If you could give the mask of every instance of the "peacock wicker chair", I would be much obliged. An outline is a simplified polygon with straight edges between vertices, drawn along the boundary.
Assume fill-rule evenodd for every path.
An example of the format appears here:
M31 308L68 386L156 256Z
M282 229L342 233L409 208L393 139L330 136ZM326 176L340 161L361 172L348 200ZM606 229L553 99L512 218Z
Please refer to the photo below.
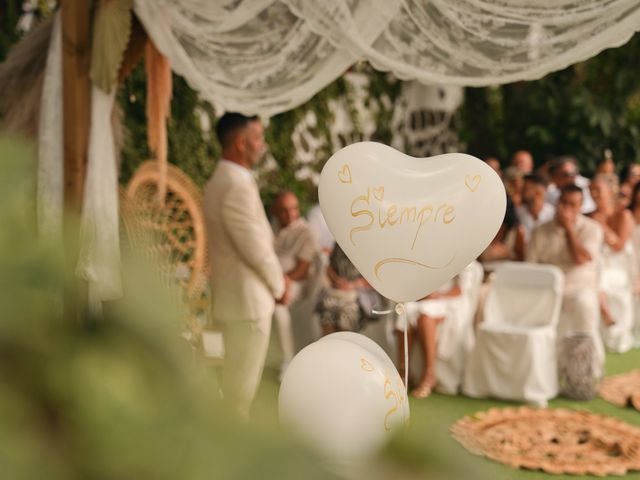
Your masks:
M202 325L201 319L208 314L207 286L208 270L206 247L206 234L202 208L202 196L200 190L187 175L174 165L169 164L166 179L166 191L164 202L160 202L158 196L159 173L156 161L150 160L141 164L132 177L123 193L121 208L123 221L130 246L150 259L157 268L162 282L167 285L172 292L177 293L179 299L186 308L188 316L187 324L194 337L194 343L199 343Z

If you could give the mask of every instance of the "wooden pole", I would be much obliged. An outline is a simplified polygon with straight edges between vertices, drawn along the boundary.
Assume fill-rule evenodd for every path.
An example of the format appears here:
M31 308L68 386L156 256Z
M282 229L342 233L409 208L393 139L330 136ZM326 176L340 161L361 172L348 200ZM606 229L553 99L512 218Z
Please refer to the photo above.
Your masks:
M62 0L61 7L63 54L62 66L63 73L64 165L64 194L65 206L70 215L77 215L81 212L87 156L90 113L90 86L89 73L90 63L89 18L89 0Z
M77 240L77 229L69 226L76 225L82 208L87 159L90 116L90 42L89 31L90 27L89 0L61 0L63 93L64 195L65 256L68 272L74 272L78 259ZM86 283L77 279L68 283L64 293L63 315L70 323L82 322L88 301Z

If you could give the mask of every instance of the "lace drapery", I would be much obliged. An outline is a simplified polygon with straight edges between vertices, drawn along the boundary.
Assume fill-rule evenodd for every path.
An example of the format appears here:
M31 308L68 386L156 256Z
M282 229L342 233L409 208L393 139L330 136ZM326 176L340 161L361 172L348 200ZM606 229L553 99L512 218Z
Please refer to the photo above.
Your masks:
M112 300L122 297L122 288L120 274L119 207L117 170L113 132L111 122L111 114L115 100L115 88L109 95L93 84L91 92L91 127L89 137L87 171L80 228L80 251L75 273L88 282L89 307L96 313L101 311L101 301Z
M401 79L415 79L424 83L463 86L484 86L540 78L546 74L591 57L604 49L623 45L640 27L640 2L635 0L423 0L240 0L213 2L202 0L135 0L134 8L158 49L170 59L173 68L210 101L227 109L268 116L299 106L340 75L358 60L367 60L377 69L392 72Z

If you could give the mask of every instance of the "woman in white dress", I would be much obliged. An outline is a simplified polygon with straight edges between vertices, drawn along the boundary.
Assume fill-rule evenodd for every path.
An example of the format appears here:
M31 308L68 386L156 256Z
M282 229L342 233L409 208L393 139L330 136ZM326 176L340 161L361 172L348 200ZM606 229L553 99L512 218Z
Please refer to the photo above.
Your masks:
M436 383L437 333L438 326L446 319L448 307L448 299L459 297L462 292L459 284L458 275L440 288L420 301L404 303L408 325L408 335L409 357L412 350L413 341L417 338L422 351L423 369L418 385L410 394L415 398L425 398L430 395ZM403 334L402 330L404 326L397 323L396 328L396 334L398 346L398 361L400 374L404 379L405 361Z
M640 183L636 183L630 196L630 203L628 208L631 212L635 222L634 232L632 238L634 248L635 260L634 266L636 274L634 280L634 322L635 320L634 335L635 339L634 346L640 349Z
M630 211L626 209L624 203L616 201L617 187L608 176L598 176L591 182L590 191L596 205L596 210L589 215L602 226L604 233L604 243L601 258L600 290L601 294L601 332L603 340L608 350L619 353L627 351L633 346L633 327L634 319L633 310L634 258L632 240L634 221Z
M450 281L421 301L404 303L408 324L409 353L414 340L417 338L421 348L422 360L423 369L418 384L411 394L415 398L427 398L438 382L438 388L442 393L456 394L462 379L466 356L473 344L474 336L472 319L477 305L478 295L484 271L478 262L474 261ZM396 332L401 376L404 378L404 357L403 326L398 318L396 325Z

